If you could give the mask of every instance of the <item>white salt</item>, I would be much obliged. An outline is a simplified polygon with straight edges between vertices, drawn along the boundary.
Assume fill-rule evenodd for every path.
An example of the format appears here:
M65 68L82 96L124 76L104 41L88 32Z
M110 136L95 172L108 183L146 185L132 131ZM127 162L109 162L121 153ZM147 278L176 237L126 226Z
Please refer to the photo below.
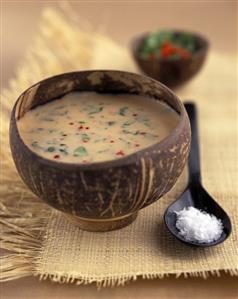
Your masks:
M191 206L180 211L175 211L177 216L176 227L179 231L179 234L189 241L195 241L199 243L209 243L215 241L219 239L222 233L223 229L223 225L220 219L218 219L213 215L211 215L204 211L202 211Z

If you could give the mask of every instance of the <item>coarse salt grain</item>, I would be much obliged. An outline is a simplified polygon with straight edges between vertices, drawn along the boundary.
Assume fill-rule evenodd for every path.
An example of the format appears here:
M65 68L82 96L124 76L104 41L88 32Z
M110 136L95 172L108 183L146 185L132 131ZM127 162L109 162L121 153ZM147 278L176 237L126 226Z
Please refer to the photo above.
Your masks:
M219 239L223 231L223 225L220 219L218 219L213 215L211 215L204 211L195 208L190 206L191 207L185 208L180 211L175 211L177 216L176 227L179 231L179 234L184 237L188 241L195 241L199 243L209 243L215 241Z

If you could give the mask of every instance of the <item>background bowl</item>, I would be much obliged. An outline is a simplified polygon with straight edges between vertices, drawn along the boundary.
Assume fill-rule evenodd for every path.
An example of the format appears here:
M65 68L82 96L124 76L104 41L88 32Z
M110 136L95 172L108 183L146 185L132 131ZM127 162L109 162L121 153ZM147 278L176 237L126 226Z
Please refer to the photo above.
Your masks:
M84 71L63 74L42 81L29 88L18 99L12 111L10 129L10 142L12 155L19 173L26 185L38 196L52 206L68 215L72 220L76 221L81 228L92 231L105 231L120 228L132 222L140 209L154 202L170 190L183 170L188 155L191 135L189 121L184 107L177 97L165 86L154 80L140 75L118 71ZM180 120L177 126L168 137L149 147L116 160L94 163L86 165L52 161L39 156L25 145L18 131L17 120L23 116L28 110L62 96L71 91L94 91L104 93L130 93L149 96L166 103L180 114Z
M132 50L133 56L138 65L143 72L153 78L161 82L169 87L175 87L180 85L184 83L190 79L199 72L205 61L207 54L209 45L207 40L203 37L195 33L191 33L195 38L197 49L191 56L190 58L182 58L173 61L162 58L151 60L147 58L142 58L139 52L139 50L145 39L148 37L149 33L141 35L132 42ZM172 30L173 33L178 34L184 33L186 31L180 31Z

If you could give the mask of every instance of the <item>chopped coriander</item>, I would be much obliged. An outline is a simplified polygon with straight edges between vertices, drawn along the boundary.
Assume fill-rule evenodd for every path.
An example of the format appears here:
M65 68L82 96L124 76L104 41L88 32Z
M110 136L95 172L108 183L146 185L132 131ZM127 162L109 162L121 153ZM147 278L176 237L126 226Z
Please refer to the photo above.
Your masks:
M101 112L103 109L103 107L95 107L88 113L89 115Z
M53 146L47 148L48 153L49 152L54 152L55 151L55 147L51 147Z
M61 148L58 150L66 155L68 155L68 153L66 149L65 148Z
M74 156L79 157L88 155L87 150L84 148L86 147L80 146L76 148L73 153Z
M126 116L128 113L128 109L129 111L128 107L123 107L119 109L119 115L124 116Z
M80 136L82 136L82 141L84 142L88 142L90 139L89 135L85 133L84 133Z

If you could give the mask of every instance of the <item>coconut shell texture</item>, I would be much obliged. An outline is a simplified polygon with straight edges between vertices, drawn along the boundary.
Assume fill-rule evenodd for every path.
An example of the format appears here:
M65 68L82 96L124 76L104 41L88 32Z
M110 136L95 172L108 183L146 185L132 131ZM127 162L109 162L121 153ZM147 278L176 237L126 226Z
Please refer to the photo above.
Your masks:
M136 214L139 210L156 201L171 189L180 175L185 165L189 151L191 135L189 121L185 109L179 100L170 90L160 83L152 79L136 74L118 71L85 71L62 74L42 81L31 87L22 94L17 101L12 111L10 127L10 144L13 158L20 176L27 186L39 197L55 208L71 215L90 220L113 220ZM147 148L116 160L94 163L87 165L65 163L48 160L31 151L24 143L17 128L17 120L23 116L28 110L62 96L71 91L93 91L105 93L130 93L149 96L166 103L180 114L180 122L167 138Z

